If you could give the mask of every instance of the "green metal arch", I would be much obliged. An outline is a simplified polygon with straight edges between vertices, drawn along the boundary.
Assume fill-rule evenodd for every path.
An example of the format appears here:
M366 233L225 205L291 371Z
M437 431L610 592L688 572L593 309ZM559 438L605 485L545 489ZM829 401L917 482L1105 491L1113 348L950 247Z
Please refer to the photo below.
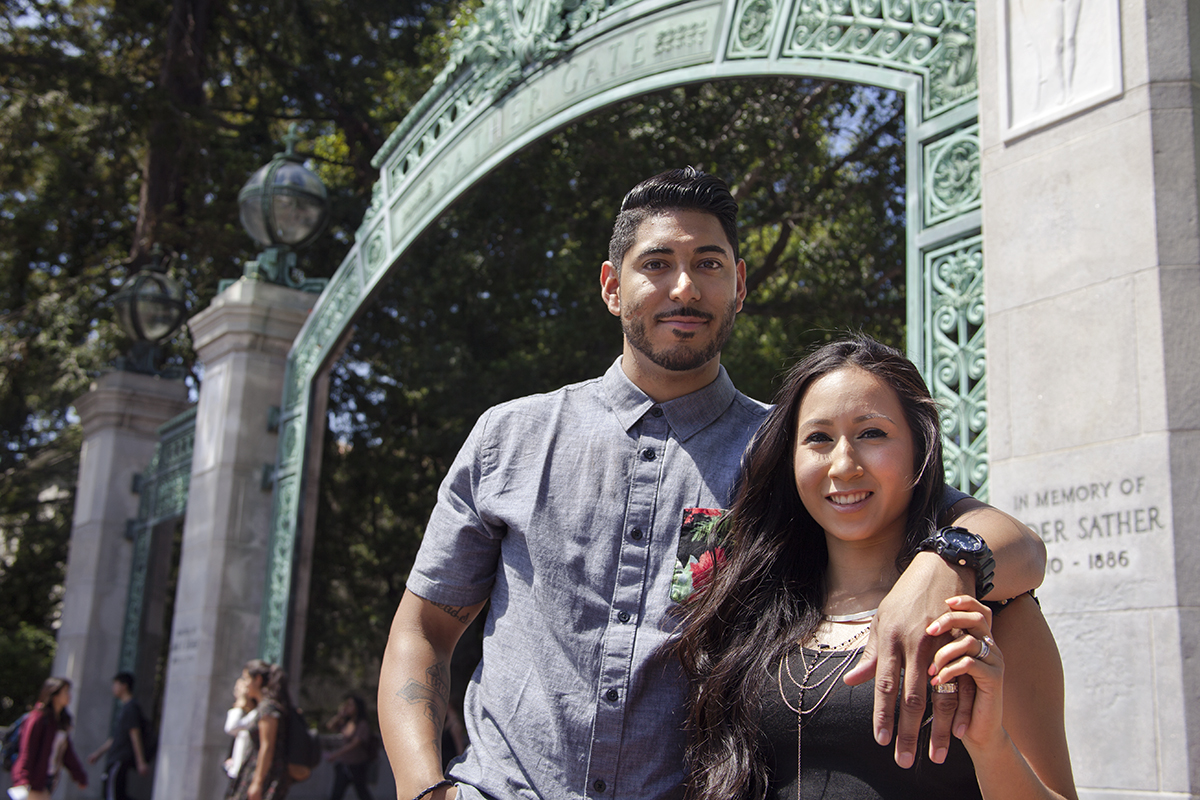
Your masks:
M664 88L708 80L773 75L800 75L876 85L906 94L908 202L908 348L946 408L948 480L978 496L986 496L987 483L979 127L974 2L967 0L488 0L452 49L450 61L429 92L389 138L373 162L381 174L355 244L321 296L290 352L284 391L260 653L278 662L285 650L314 383L358 313L419 234L460 194L523 146L603 106Z

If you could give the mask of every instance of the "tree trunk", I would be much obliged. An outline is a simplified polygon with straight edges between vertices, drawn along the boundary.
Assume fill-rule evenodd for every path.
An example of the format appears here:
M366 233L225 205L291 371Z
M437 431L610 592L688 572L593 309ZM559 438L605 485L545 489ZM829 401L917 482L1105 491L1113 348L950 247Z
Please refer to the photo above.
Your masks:
M207 70L205 50L216 0L174 0L167 32L167 39L160 76L158 96L163 108L150 132L148 152L144 163L137 222L130 264L135 267L147 261L153 244L158 240L160 226L166 213L181 214L184 200L180 166L190 138L184 134L189 120L201 116L205 109L204 81Z

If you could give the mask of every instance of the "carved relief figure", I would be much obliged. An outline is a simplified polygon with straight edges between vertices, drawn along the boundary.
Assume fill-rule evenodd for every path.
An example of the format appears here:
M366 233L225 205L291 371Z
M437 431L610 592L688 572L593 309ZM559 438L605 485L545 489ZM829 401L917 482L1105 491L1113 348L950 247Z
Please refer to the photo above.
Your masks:
M1064 105L1072 99L1077 58L1077 37L1083 0L1018 0L1026 29L1036 50L1036 91L1035 110L1041 111L1049 107Z
M1000 54L1005 63L1001 73L1005 85L1007 129L1020 134L1034 126L1047 124L1119 95L1122 89L1119 0L1006 0L1007 20L1001 31L1006 42Z

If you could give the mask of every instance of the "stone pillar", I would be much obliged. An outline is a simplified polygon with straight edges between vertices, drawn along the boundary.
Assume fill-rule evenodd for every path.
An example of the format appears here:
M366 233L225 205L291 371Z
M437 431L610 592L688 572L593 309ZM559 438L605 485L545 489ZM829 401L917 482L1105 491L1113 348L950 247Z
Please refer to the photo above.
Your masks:
M220 766L231 744L223 729L224 715L232 700L232 686L245 661L257 655L271 512L271 490L263 482L264 466L275 463L278 437L271 427L272 409L280 403L288 350L318 295L243 278L215 298L212 305L189 321L196 351L205 368L197 415L194 456L185 522L154 789L158 800L210 800L221 796L227 784Z
M1196 94L1200 6L1187 0L1089 0L1083 3L979 3L981 109L992 502L1035 527L1048 545L1049 567L1040 596L1061 650L1065 671L1067 732L1081 798L1200 798L1200 426L1200 231L1198 223Z
M111 677L118 671L129 586L133 545L126 537L127 522L137 517L139 498L132 490L134 475L148 465L158 439L157 428L187 408L187 390L183 383L126 371L115 371L102 375L74 405L84 431L63 602L62 622L58 632L54 674L69 678L73 685L73 711L76 722L73 739L79 752L85 755L107 739L113 708ZM91 785L85 795L99 797L99 767L90 769ZM68 796L84 796L69 780Z

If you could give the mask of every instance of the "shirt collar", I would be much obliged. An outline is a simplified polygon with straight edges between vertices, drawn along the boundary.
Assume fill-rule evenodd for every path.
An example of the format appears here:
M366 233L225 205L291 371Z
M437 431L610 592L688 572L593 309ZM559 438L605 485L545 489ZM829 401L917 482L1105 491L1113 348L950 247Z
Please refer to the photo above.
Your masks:
M624 429L628 431L656 404L662 409L669 425L680 441L685 441L717 419L731 404L736 394L736 390L723 365L719 367L718 376L708 385L687 395L662 403L657 404L631 381L621 368L621 357L618 357L603 377L603 386L615 415Z

